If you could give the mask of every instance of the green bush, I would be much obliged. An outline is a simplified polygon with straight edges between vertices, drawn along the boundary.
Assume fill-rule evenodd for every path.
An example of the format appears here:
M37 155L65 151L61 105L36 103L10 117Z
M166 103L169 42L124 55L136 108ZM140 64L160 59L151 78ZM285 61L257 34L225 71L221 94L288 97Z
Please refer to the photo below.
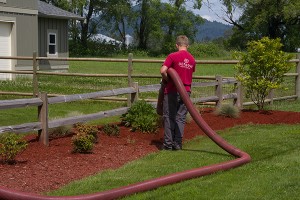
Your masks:
M247 51L246 53L237 53L235 57L241 61L235 66L237 73L235 76L237 80L241 82L246 89L246 97L251 99L255 103L259 110L264 110L265 100L272 89L280 88L284 80L284 74L288 72L291 67L291 63L286 62L291 59L291 55L289 55L281 50L283 45L280 43L280 39L270 39L267 37L265 37L260 40L248 42Z
M13 164L16 162L15 158L17 155L17 154L26 149L27 145L27 141L23 140L22 137L22 136L12 133L8 133L0 135L0 155L5 163L12 164Z
M73 151L73 152L82 153L90 153L92 150L94 146L94 139L95 139L93 135L91 135L83 133L80 133L72 137Z
M112 136L119 136L120 134L120 129L117 125L113 124L106 124L102 127L102 131L107 135Z
M77 135L82 135L80 134L87 135L92 135L94 139L94 143L97 143L98 141L98 128L95 126L90 125L81 123L78 123L74 125L74 127L73 132Z
M153 106L147 103L143 100L134 103L127 113L123 114L121 117L122 123L127 127L131 127L131 131L135 131L137 130L142 132L143 133L153 133L157 132L158 127L159 117L156 112L156 111Z
M224 104L222 105L216 109L215 114L218 115L219 115L232 118L238 118L240 113L239 109L235 106L231 104Z
M80 123L78 123L74 125L73 133L76 134L72 137L73 151L73 152L84 153L90 153L92 150L94 146L94 144L98 142L98 128L94 126L86 124Z

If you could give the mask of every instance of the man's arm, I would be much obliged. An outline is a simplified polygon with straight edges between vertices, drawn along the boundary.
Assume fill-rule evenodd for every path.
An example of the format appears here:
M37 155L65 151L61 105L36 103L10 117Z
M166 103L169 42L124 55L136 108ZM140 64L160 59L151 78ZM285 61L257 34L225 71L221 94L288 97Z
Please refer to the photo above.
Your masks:
M162 74L163 81L167 82L168 81L168 77L167 73L168 67L164 65L163 65L160 70L161 76Z

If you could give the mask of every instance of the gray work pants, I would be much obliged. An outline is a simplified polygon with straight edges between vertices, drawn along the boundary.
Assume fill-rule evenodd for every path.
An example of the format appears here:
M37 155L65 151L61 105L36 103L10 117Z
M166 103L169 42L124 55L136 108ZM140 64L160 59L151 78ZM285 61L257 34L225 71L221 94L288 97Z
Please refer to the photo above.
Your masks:
M186 119L187 109L180 96L178 93L170 93L164 95L163 106L164 131L164 140L163 145L165 149L180 148L182 147L182 140L184 132L184 128Z

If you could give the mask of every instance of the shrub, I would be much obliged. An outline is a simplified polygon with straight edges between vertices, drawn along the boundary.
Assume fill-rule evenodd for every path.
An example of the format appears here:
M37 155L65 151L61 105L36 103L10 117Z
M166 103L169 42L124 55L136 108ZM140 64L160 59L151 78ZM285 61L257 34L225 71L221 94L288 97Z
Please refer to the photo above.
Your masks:
M82 135L80 134L87 135L92 135L94 138L94 143L97 143L98 141L98 128L94 126L86 124L80 123L78 123L74 125L74 127L73 132L78 135Z
M235 106L231 104L224 104L222 105L216 109L215 114L218 115L219 115L232 118L238 118L239 116L239 109Z
M92 150L94 146L94 139L95 139L93 135L91 135L83 133L78 133L78 134L72 137L73 151L73 152L84 153L90 153Z
M81 123L78 123L74 125L74 127L73 131L75 135L72 137L73 151L74 152L83 153L87 153L91 152L94 146L94 144L98 142L98 128L94 126Z
M131 127L131 131L135 131L137 130L142 132L143 133L154 133L157 131L159 118L156 112L156 111L152 105L148 104L143 100L134 103L128 111L127 113L126 113L121 116L122 122L126 127Z
M0 135L0 155L5 163L12 164L13 164L16 162L15 158L17 155L17 154L26 149L27 145L27 141L23 140L21 136L13 133L6 133L8 134L4 134Z
M107 135L112 136L119 136L120 134L120 129L117 125L113 124L112 125L110 124L106 124L102 127L102 131Z
M246 97L251 99L257 106L259 110L264 110L265 100L267 96L272 89L280 88L281 84L284 80L283 78L285 73L289 71L291 67L291 63L286 62L292 57L281 50L283 45L280 43L280 39L270 39L265 37L258 41L252 41L248 43L247 49L247 53L237 53L236 58L241 60L235 67L237 71L236 79L241 82L246 89Z

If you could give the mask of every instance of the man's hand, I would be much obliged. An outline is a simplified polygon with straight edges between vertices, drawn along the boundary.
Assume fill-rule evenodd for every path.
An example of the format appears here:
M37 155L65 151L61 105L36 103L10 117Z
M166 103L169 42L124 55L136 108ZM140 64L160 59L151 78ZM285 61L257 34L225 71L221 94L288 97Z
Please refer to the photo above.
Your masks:
M161 84L166 85L168 81L164 79L162 79L161 82Z

